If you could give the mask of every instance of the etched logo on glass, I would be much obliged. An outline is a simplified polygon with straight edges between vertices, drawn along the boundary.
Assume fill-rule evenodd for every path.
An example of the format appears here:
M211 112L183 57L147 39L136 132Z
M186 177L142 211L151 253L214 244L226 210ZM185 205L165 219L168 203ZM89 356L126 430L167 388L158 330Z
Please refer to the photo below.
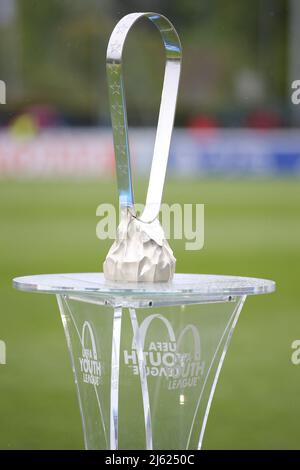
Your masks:
M190 324L186 325L176 336L170 321L160 314L153 314L144 319L139 328L140 343L143 350L146 372L147 376L158 377L162 377L166 379L166 385L169 390L182 389L196 386L204 373L205 367L205 363L201 358L201 344L199 331L194 325ZM146 343L147 332L153 320L160 320L166 329L168 334L169 341L158 341L153 338ZM132 346L130 351L124 349L124 362L132 371L134 375L139 375L137 347L135 337L133 337ZM192 343L185 341L189 332L193 339Z
M82 355L83 356L79 357L80 369L82 373L82 379L84 383L90 384L98 386L101 381L102 368L98 356L95 339L92 328L89 322L85 321L82 328L81 340L82 350Z

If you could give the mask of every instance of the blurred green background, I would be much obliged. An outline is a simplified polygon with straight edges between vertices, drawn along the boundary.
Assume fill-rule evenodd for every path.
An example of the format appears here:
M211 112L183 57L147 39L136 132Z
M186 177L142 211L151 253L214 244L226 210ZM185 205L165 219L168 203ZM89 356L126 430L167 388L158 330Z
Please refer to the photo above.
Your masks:
M206 128L247 127L270 130L297 127L300 121L300 106L291 106L291 80L300 79L299 46L300 4L298 0L184 0L0 0L0 79L7 83L7 104L0 106L0 132L22 147L33 134L54 129L110 125L105 72L105 55L108 38L116 22L127 13L135 11L157 11L166 15L174 24L182 40L184 50L183 69L176 119L177 126ZM184 251L184 241L170 241L177 259L177 272L228 274L269 278L277 282L277 293L247 299L222 371L208 422L204 443L206 449L259 449L300 448L300 367L291 363L292 341L300 338L299 303L300 253L300 177L242 176L231 178L228 174L217 178L167 179L164 202L205 203L205 245L203 251ZM0 165L0 337L7 344L7 364L0 367L0 449L75 449L83 447L80 417L65 338L54 296L17 292L12 287L12 277L29 274L100 271L111 242L96 239L96 208L101 203L117 203L115 181L101 178L88 180L55 178L51 179L6 178ZM126 48L125 74L129 121L135 126L150 126L156 122L162 79L163 55L159 37L145 21L131 33ZM23 120L10 135L18 116L32 115L37 127L28 131ZM135 187L138 201L146 181L138 180ZM11 143L4 140L0 151Z
M175 25L181 39L184 52L180 94L176 120L177 125L188 125L195 116L204 116L216 125L229 126L241 126L254 125L252 116L263 112L273 126L286 126L295 122L289 99L289 82L298 59L297 45L300 41L292 22L299 24L299 10L296 0L248 0L240 2L235 0L61 0L1 0L0 5L0 76L9 86L6 110L0 114L0 123L7 124L17 115L34 105L47 106L56 112L59 121L69 125L109 124L109 118L105 71L105 60L108 38L117 21L125 14L136 11L157 11L167 16ZM141 20L130 34L125 49L125 70L128 113L132 125L153 125L153 118L157 112L162 81L163 59L161 40L148 20Z
M177 258L177 272L230 274L263 277L277 280L277 290L275 294L248 298L237 327L218 385L204 441L204 448L299 448L300 390L300 368L291 363L291 341L300 337L299 304L300 254L299 248L300 232L299 210L300 206L299 181L290 179L233 180L220 178L185 182L168 180L165 193L165 202L175 201L205 203L205 248L199 252L184 251L184 241L171 242ZM63 181L19 182L1 182L0 197L1 219L1 262L0 266L1 336L7 342L7 366L0 366L0 448L81 448L83 444L78 405L63 330L54 296L23 293L12 290L11 280L15 276L35 273L100 271L111 241L98 241L95 234L97 219L96 208L102 201L116 203L115 184L110 181L70 182Z

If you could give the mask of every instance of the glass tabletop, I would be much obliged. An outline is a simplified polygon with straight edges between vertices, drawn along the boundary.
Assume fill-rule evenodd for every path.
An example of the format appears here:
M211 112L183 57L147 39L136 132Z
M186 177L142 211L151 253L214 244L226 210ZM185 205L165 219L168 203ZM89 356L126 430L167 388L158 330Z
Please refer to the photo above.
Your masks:
M209 300L214 301L226 299L230 301L232 296L253 295L269 293L275 291L275 281L246 277L203 274L175 274L172 282L152 283L127 283L113 282L105 280L103 273L71 273L69 274L47 274L18 277L13 280L13 286L17 289L24 291L59 294L88 296L100 298L131 299L148 300L152 298L156 300L166 301L182 299L193 301Z

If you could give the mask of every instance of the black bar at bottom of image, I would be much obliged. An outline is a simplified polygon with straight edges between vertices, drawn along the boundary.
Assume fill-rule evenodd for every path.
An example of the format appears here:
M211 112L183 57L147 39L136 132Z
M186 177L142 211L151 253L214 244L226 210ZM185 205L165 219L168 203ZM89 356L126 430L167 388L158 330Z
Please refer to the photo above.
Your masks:
M135 469L165 467L167 468L171 466L178 467L183 465L193 468L200 465L219 464L227 463L238 464L247 463L251 464L260 463L270 464L273 463L286 465L290 463L300 462L300 451L277 450L267 451L248 451L235 450L225 451L206 450L198 451L176 451L172 450L154 451L123 451L119 450L115 451L65 451L47 450L43 451L39 450L2 450L0 458L3 465L6 460L10 465L14 462L22 467L28 463L32 466L37 465L39 467L45 463L54 464L80 464L96 466L100 465L108 469L113 466L117 466Z

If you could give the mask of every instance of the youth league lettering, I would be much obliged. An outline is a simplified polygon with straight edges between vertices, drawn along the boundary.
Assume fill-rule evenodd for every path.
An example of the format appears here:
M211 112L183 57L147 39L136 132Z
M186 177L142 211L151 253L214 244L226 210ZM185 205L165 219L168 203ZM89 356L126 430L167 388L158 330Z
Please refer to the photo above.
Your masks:
M84 383L90 384L98 386L101 381L102 368L98 356L95 339L92 328L89 322L85 321L82 328L81 342L82 346L82 355L83 356L79 357L80 368L82 375L82 379Z
M144 319L139 328L140 342L143 351L146 370L146 375L154 377L164 377L166 380L166 385L169 390L182 389L196 386L204 373L205 367L205 363L201 358L201 344L199 331L194 325L190 324L186 325L176 336L170 321L160 314L153 314ZM123 350L123 359L125 364L132 372L135 376L139 374L138 357L135 337L133 337L131 350ZM153 320L160 320L168 332L169 341L158 341L153 338L146 342L148 330ZM186 344L184 340L189 332L193 340L192 349L187 350Z

